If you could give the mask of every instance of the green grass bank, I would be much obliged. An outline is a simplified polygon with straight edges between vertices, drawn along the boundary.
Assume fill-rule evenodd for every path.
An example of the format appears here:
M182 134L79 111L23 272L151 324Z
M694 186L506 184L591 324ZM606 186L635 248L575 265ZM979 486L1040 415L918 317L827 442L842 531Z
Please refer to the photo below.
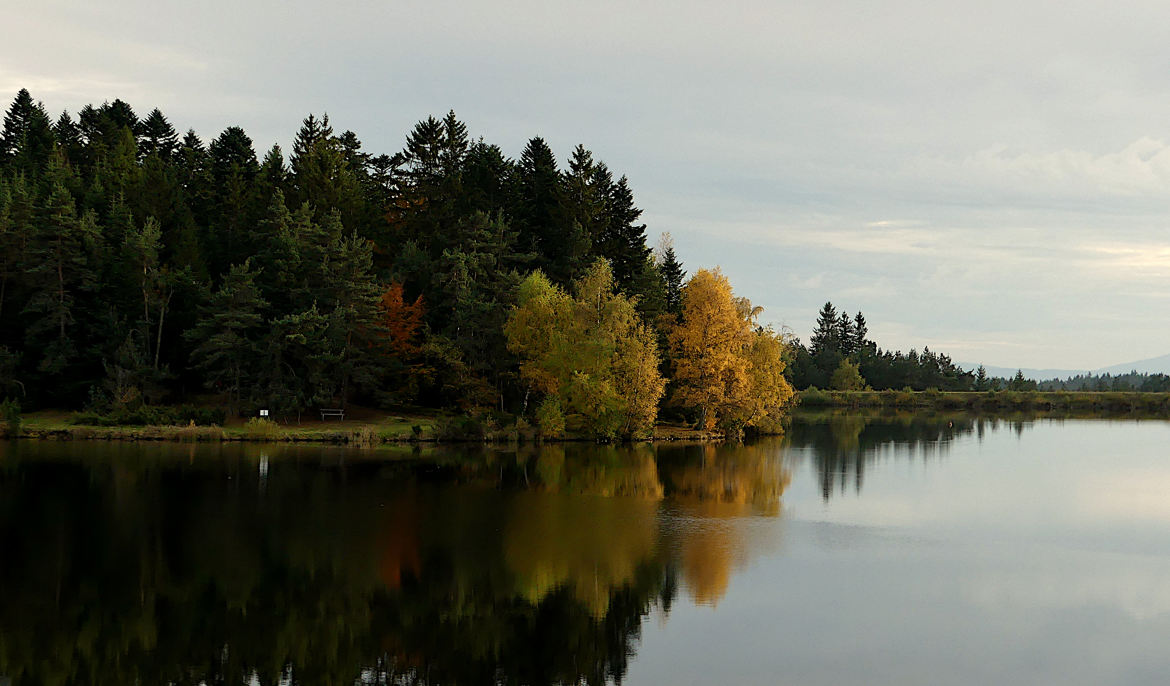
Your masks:
M1170 417L1170 393L1127 392L1043 391L1014 391L958 392L893 390L875 391L827 391L811 389L799 392L799 406L807 408L845 408L849 409L870 408L939 411L1006 412L1029 411L1098 414L1130 414L1146 416Z

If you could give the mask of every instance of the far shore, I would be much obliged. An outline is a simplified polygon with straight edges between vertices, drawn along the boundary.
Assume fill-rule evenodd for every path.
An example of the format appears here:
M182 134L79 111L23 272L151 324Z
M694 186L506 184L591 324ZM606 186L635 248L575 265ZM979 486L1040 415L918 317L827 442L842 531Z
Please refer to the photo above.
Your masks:
M1006 412L1029 411L1067 413L1072 415L1085 414L1131 415L1151 417L1170 417L1170 393L1129 391L940 391L936 390L916 391L904 390L826 391L810 389L798 393L799 403L802 408L833 408L850 409L873 408L920 411L943 411Z
M52 409L22 414L18 436L12 436L0 422L0 437L40 440L169 441L186 442L272 442L340 444L360 446L425 443L594 442L589 438L570 434L555 438L541 437L531 426L498 425L464 415L446 415L434 412L392 414L359 408L344 420L334 419L323 421L307 413L300 418L257 423L241 419L230 419L222 425L135 425L95 426L80 422L76 413ZM960 413L1025 416L1041 418L1170 418L1170 393L1126 392L1002 391L971 392L915 391L826 391L812 389L799 392L795 412L815 414L821 412L845 413L872 412L905 414ZM721 441L729 438L719 431L702 431L682 423L660 422L644 441Z

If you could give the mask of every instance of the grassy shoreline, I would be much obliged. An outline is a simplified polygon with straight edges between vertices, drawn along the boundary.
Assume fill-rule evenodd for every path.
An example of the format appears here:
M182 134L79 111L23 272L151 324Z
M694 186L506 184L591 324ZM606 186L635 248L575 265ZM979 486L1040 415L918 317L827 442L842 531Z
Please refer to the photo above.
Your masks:
M227 422L225 426L136 425L98 426L76 423L72 413L57 411L41 411L22 415L19 435L7 438L43 440L169 441L176 442L271 442L344 444L364 446L422 443L490 443L533 442L537 440L536 432L510 427L477 426L476 430L467 430L469 416L366 414L362 418L330 421L303 420L299 423L269 423L258 425L237 420ZM683 425L663 423L658 425L648 441L700 441L721 440L725 437L720 433L699 431ZM555 439L542 439L547 442L576 442L593 440L582 436L569 435ZM5 435L0 425L0 438Z
M978 412L1023 411L1120 414L1130 414L1155 417L1170 417L1170 393L1136 392L1038 391L970 391L944 392L935 390L919 391L824 391L812 389L798 393L800 407L808 408L830 408L853 409L871 408L938 411L943 410L958 410Z
M9 438L48 440L166 441L181 442L272 442L342 444L366 446L424 443L496 443L535 442L539 438L531 428L485 426L466 416L429 414L358 412L356 418L337 421L303 420L299 423L269 423L258 425L239 420L227 421L224 426L168 425L131 425L97 426L78 423L76 414L62 411L40 411L22 415L19 436ZM1077 416L1170 418L1170 393L1118 392L1009 391L967 392L913 391L823 391L814 389L799 392L797 411L865 411L931 413L939 412L1026 413L1035 416ZM660 423L647 440L655 442L682 441L718 441L726 438L722 433L700 431L682 424ZM569 435L546 442L592 441L589 437ZM0 438L6 434L0 424Z

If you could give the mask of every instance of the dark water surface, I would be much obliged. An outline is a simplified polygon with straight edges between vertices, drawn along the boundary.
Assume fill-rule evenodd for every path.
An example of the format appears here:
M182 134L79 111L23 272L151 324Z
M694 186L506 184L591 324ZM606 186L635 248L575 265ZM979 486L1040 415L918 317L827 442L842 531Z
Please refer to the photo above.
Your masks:
M786 437L740 446L466 448L375 450L288 446L21 442L0 444L0 684L601 684L1163 684L1170 675L1170 424L1158 421L1047 420L1012 422L957 418L820 417L797 418Z

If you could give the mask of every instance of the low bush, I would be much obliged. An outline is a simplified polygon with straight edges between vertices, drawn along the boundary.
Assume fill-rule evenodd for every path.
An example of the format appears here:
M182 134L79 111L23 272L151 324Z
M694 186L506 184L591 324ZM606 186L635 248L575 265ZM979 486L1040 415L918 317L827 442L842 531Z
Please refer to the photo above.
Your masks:
M14 399L5 399L0 405L0 421L4 421L4 431L2 435L14 438L20 436L21 422L21 408L19 402Z
M144 405L133 409L125 408L115 409L107 413L89 411L76 413L73 417L72 424L106 427L121 426L184 426L192 424L199 426L223 425L226 416L222 409L188 405L176 406L152 406Z
M489 428L479 417L465 416L440 417L435 424L436 438L441 441L456 441L483 440Z
M248 436L252 438L274 439L278 437L280 433L280 426L268 418L256 417L252 417L247 422L245 426L245 430Z

